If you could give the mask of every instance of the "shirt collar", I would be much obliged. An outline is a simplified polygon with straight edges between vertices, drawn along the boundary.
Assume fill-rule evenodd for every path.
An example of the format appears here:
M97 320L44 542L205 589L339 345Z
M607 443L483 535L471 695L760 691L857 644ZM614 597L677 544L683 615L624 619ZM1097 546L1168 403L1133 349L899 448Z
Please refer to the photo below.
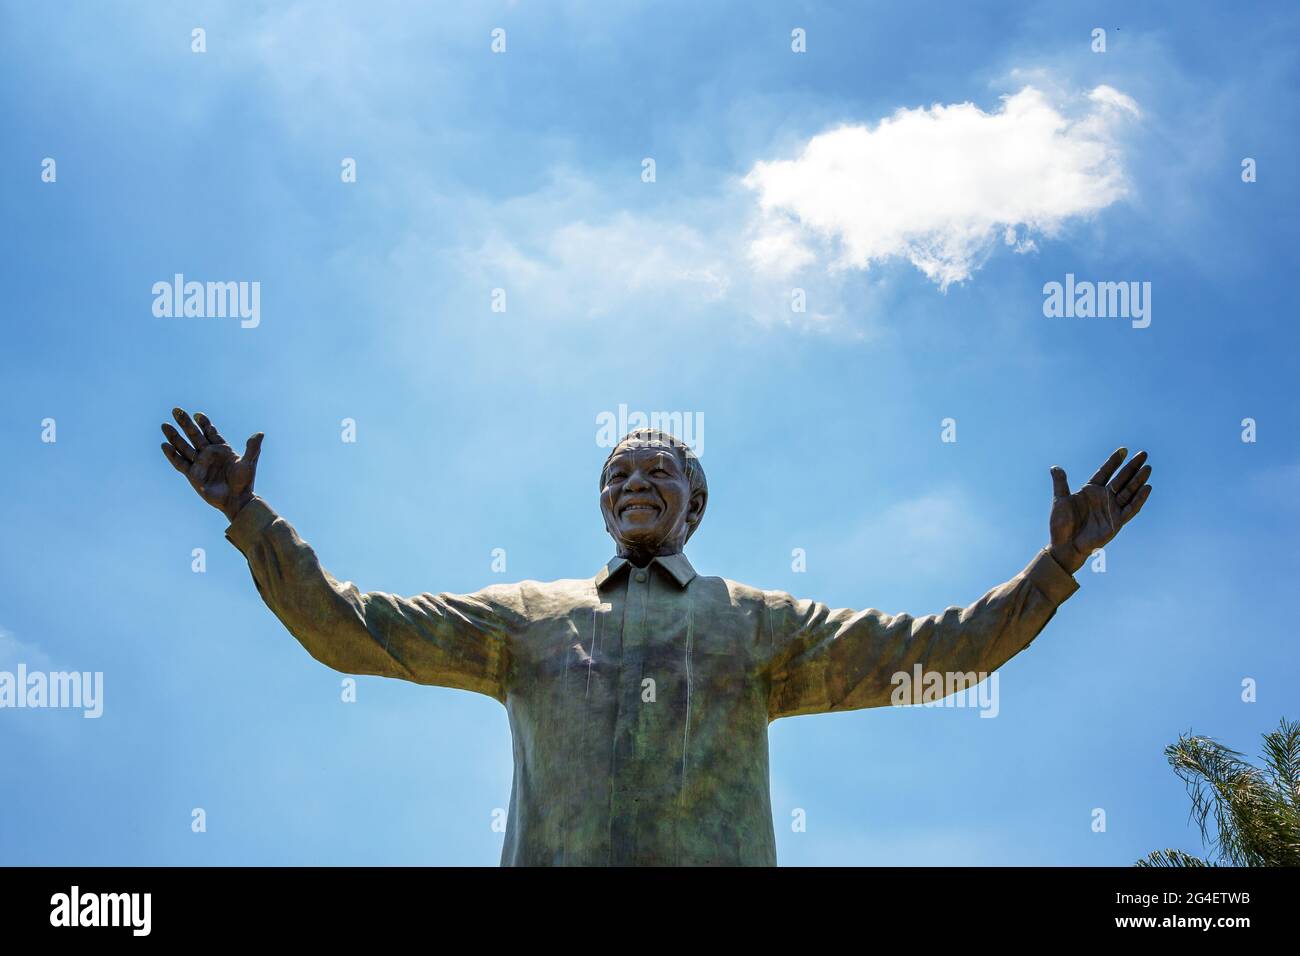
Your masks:
M698 575L684 554L680 552L672 555L656 557L650 562L650 566L658 565L680 588L685 588ZM598 589L603 588L617 577L626 569L631 567L631 563L624 557L615 556L595 575L595 583Z

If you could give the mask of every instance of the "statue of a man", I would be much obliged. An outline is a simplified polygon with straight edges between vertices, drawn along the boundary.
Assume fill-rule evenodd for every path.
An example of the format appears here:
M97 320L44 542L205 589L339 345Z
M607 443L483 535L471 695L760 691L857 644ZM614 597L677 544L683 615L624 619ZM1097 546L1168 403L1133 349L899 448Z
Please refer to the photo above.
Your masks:
M240 457L204 415L173 410L179 431L165 423L163 453L205 501L229 518L228 538L246 557L261 598L315 659L343 673L385 676L484 693L506 705L513 737L514 775L502 864L520 865L774 865L777 859L769 793L767 727L777 718L889 705L899 673L989 674L1028 645L1078 586L1072 575L1138 513L1150 494L1145 451L1124 464L1126 449L1118 449L1080 490L1071 494L1064 471L1054 466L1050 542L1021 572L967 607L922 617L840 609L715 577L699 577L682 550L704 515L708 494L703 468L688 446L667 433L642 428L626 436L609 455L600 475L600 508L617 553L591 578L495 585L468 595L426 593L408 598L361 590L328 574L290 524L252 492L263 434L252 435Z

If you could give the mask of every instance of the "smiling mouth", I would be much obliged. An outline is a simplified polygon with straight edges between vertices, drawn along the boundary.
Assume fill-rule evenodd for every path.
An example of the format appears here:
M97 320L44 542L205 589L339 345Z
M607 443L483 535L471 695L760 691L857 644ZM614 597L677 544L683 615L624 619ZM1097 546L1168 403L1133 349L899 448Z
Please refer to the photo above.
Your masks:
M647 512L656 513L660 510L657 506L646 503L634 503L622 506L619 511L620 517L635 512Z

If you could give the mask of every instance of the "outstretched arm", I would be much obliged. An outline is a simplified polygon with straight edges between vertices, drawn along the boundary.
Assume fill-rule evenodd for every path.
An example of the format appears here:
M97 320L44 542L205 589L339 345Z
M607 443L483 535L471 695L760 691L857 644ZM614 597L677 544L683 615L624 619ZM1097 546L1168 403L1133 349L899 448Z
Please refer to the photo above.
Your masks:
M767 600L772 647L769 702L769 718L891 705L898 675L912 676L918 664L924 673L982 679L1028 645L1078 587L1072 576L1094 550L1110 541L1141 508L1152 490L1145 482L1151 471L1143 451L1115 475L1127 452L1119 448L1081 490L1071 495L1063 469L1053 467L1054 500L1050 520L1050 543L1021 572L965 608L950 607L941 614L922 616L831 608L770 591ZM944 686L962 685L962 678L943 681Z
M243 457L236 455L204 415L189 416L178 408L173 414L189 439L187 444L169 424L162 427L169 442L162 447L168 460L187 477L204 500L223 511L231 521L226 536L247 558L255 583L265 603L312 656L333 669L348 673L386 676L480 692L504 701L509 665L509 636L521 621L516 589L498 585L470 595L426 594L407 599L380 592L361 592L350 582L339 582L320 565L312 548L252 490L262 435L253 436Z

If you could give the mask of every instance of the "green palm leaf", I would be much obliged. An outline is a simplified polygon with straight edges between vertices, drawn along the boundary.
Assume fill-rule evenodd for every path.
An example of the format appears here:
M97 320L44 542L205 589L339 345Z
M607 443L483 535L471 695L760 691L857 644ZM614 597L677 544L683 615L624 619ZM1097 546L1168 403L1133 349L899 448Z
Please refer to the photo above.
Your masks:
M1300 722L1288 722L1284 717L1277 730L1264 734L1263 768L1255 766L1238 753L1208 737L1186 734L1164 750L1171 766L1186 785L1192 804L1191 815L1212 855L1209 863L1179 850L1156 851L1137 863L1141 866L1300 866Z

